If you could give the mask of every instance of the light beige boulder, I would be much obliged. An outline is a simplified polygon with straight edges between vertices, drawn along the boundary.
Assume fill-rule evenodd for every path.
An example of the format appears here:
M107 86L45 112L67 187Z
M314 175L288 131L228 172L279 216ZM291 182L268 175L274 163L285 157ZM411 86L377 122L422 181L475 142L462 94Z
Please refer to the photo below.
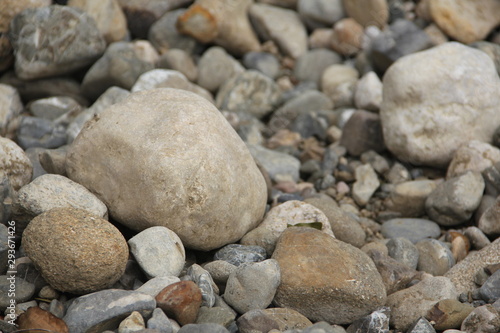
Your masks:
M111 106L101 114L88 122L73 143L67 155L67 173L69 178L82 184L98 196L107 206L113 218L134 230L140 231L152 226L165 226L176 233L186 247L201 250L211 250L236 241L259 223L264 213L267 199L267 191L264 179L243 142L218 110L210 102L195 94L181 90L164 88L134 93L124 100Z

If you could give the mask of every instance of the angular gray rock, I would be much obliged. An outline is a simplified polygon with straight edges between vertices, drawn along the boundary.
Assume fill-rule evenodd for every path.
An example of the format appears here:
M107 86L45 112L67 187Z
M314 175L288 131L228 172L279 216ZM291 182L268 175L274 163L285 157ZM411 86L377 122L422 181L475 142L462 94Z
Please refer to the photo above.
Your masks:
M234 76L244 71L243 66L238 62L222 48L217 46L214 46L205 51L198 62L199 73L197 83L202 87L214 93L227 81Z
M265 148L259 145L248 144L247 146L251 154L268 173L272 180L276 182L287 180L298 181L299 177L300 161L296 158L288 154Z
M118 221L139 232L151 226L163 225L175 232L186 247L203 250L210 250L238 240L247 232L255 227L263 216L267 199L267 188L263 177L244 144L218 110L209 102L195 94L175 89L156 89L132 94L125 100L112 106L88 124L73 143L67 157L67 172L70 178L82 184L95 193L107 206L112 216Z
M106 45L104 38L96 26L95 21L87 14L75 8L64 6L53 5L47 7L27 9L13 19L10 26L11 41L15 51L15 64L16 74L20 79L29 80L70 73L92 63L104 52Z

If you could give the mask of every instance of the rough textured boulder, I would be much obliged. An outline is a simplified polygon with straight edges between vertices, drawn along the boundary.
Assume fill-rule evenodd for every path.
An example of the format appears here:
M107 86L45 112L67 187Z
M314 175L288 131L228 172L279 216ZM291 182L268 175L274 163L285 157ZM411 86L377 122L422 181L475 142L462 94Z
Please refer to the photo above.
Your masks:
M385 74L383 81L383 100L380 113L386 147L400 159L415 164L444 167L450 162L455 151L462 145L472 140L491 142L494 131L500 124L500 113L498 113L500 80L493 62L485 53L452 41L429 50L402 57L394 63Z
M259 223L264 213L267 196L266 184L253 159L242 141L217 109L206 100L192 93L174 89L156 89L131 94L127 99L110 107L87 124L73 143L67 157L67 173L70 178L80 183L96 194L108 207L112 216L118 221L137 231L153 226L164 226L177 233L186 247L201 250L210 250L238 240L247 232Z

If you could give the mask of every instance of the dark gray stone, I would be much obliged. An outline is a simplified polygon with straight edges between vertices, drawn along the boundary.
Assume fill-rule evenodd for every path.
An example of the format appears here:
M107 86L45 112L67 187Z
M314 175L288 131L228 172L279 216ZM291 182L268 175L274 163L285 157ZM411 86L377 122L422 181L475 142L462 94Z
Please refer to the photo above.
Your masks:
M372 41L371 46L371 58L377 70L383 73L392 63L403 56L420 51L424 50L432 46L431 38L421 29L412 22L407 20L402 20L400 19L391 24L387 30L383 32Z
M358 110L351 116L343 128L340 143L342 146L346 147L348 153L354 156L358 156L367 151L372 150L376 152L382 152L385 148L380 118L379 115L368 111Z
M8 244L9 237L9 230L7 226L1 223L0 224L0 275L5 273L8 269L8 258L9 242ZM14 240L14 237L9 239ZM10 230L10 231L14 231L15 230Z
M500 270L498 270L494 273L493 273L479 289L479 293L482 299L488 303L493 303L500 299Z
M46 149L44 148L36 147L33 147L26 149L25 154L26 152L26 155L30 160L32 164L33 168L33 172L32 179L33 180L43 175L48 173L42 165L40 161L40 158L42 154Z
M232 264L238 266L244 263L251 262L259 262L265 260L267 256L265 249L259 246L251 245L232 244L228 244L216 252L214 256L214 260L223 260Z
M156 307L156 300L151 296L133 291L113 289L105 290L89 294L76 298L70 305L64 318L63 319L72 333L84 333L90 330L97 332L101 332L108 329L115 329L121 321L128 316L134 311L138 311L144 316L153 311Z
M224 327L218 324L210 323L205 323L201 324L188 324L183 326L178 332L179 333L229 333L229 331Z
M429 322L428 320L422 317L421 317L412 325L411 325L407 331L407 333L436 333L435 329L433 327Z
M244 55L243 60L244 66L248 69L253 69L259 71L273 79L274 79L278 76L280 68L280 64L277 58L273 54L265 52L249 52Z
M299 0L297 3L297 9L301 18L310 29L323 28L328 28L332 27L334 23L345 17L345 13L342 0Z
M326 139L326 131L328 127L328 124L326 119L320 116L319 116L317 112L313 111L305 114L301 114L296 118L291 126L291 130L300 134L302 138L306 139L310 137L315 137L323 141Z
M197 284L201 291L202 295L202 306L212 307L215 303L215 295L218 294L218 288L212 278L209 272L197 264L192 264L187 271L187 275Z
M94 20L86 13L73 7L53 5L48 7L30 8L22 12L13 19L10 26L11 42L15 51L15 67L17 76L22 79L29 80L69 73L93 63L104 51L106 46L105 41Z
M408 239L414 243L426 238L436 238L440 236L440 226L436 223L425 219L407 218L397 218L389 220L382 224L381 233L386 238L394 238L403 237Z
M17 137L19 145L24 149L35 147L48 148L57 148L67 143L66 127L56 124L50 120L34 117L23 117L18 130L18 137Z
M368 315L356 320L347 328L346 333L389 333L389 324L390 308L386 307L377 310Z

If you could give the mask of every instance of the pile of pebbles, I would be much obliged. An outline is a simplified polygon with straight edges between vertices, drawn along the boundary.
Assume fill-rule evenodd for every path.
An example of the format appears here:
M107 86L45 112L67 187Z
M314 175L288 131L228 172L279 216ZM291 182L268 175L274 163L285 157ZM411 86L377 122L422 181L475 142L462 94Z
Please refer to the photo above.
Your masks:
M500 31L500 3L496 0L254 0L3 0L0 6L0 275L0 332L18 331L150 333L229 332L347 333L388 332L421 333L500 332L500 164Z

